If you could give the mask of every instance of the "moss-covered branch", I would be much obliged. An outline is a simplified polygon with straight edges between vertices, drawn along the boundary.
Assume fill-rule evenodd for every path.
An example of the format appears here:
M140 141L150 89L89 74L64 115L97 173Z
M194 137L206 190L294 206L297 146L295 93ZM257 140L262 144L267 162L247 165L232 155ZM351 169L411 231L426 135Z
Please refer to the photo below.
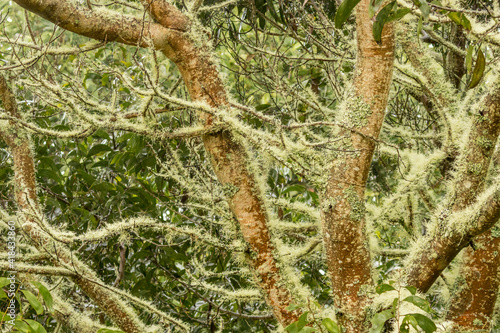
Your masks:
M335 304L339 312L337 317L340 324L350 332L366 332L364 308L370 300L361 291L372 284L371 271L371 260L365 232L365 217L364 198L366 183L375 146L374 138L378 138L382 125L386 109L393 69L394 51L394 33L392 24L386 24L383 30L381 43L377 44L373 38L372 31L373 22L369 18L368 12L369 0L362 0L356 8L356 19L358 56L354 81L354 95L350 96L337 119L361 133L347 133L351 145L342 149L351 149L354 153L339 153L331 167L326 188L322 200L322 216L324 241L333 289Z
M482 202L475 199L487 196L488 192L480 197L487 175L492 155L500 133L500 81L497 79L490 92L478 103L473 113L473 122L468 134L465 149L456 162L455 171L449 185L449 193L443 205L437 208L437 222L439 226L435 230L433 235L426 237L426 245L418 249L419 256L412 256L407 266L408 278L408 283L423 291L427 291L442 271L469 241L473 237L491 228L498 219L498 199L492 191L491 197ZM447 218L452 214L456 216L458 212L470 209L472 204L479 205L483 215L475 225L465 221L460 225ZM456 228L452 229L450 223L454 223Z

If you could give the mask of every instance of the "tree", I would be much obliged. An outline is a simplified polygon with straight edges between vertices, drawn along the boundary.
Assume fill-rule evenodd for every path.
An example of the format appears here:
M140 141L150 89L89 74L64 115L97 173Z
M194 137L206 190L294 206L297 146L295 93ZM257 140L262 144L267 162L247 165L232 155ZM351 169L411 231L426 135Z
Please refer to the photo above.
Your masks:
M1 72L0 81L2 157L2 230L19 234L14 244L6 242L0 264L6 272L14 270L24 286L13 304L24 309L12 323L22 332L98 332L224 331L363 332L424 330L489 331L495 326L494 309L500 282L498 222L500 215L497 142L500 130L500 95L496 64L499 42L494 3L449 3L361 1L344 0L339 6L330 1L170 2L162 0L124 1L16 0L2 3ZM10 287L9 279L2 278L0 285ZM8 306L12 296L0 294Z

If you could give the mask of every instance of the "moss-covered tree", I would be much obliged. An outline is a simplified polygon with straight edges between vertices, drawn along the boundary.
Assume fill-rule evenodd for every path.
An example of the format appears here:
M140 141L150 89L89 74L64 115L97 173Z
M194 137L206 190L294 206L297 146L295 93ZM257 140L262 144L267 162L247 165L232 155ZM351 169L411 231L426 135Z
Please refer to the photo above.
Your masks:
M500 133L500 87L497 64L500 36L497 32L497 3L415 2L353 1L217 1L169 2L165 0L122 1L17 0L0 3L3 33L0 39L1 228L7 235L14 220L18 233L16 271L25 286L15 304L27 305L15 322L17 330L30 332L42 325L47 332L107 332L217 331L368 332L423 330L490 331L496 326L495 307L500 281L499 230L498 137ZM7 246L2 244L1 269L12 270Z

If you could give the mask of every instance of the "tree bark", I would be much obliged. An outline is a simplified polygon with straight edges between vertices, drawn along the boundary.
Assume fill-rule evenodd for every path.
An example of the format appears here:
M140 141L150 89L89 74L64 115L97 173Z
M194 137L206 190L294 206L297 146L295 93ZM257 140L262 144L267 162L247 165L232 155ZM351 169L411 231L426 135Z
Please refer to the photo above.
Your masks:
M446 65L447 75L450 81L457 90L460 87L461 79L465 73L465 69L464 65L465 61L465 56L458 54L452 50L449 50L446 59ZM452 24L450 28L450 39L449 41L455 45L460 49L464 49L466 40L465 35L461 26L454 24Z
M447 319L452 321L457 325L457 329L465 331L481 330L485 332L489 332L491 328L491 321L500 285L500 237L493 235L491 229L483 234L474 239L476 250L468 247L464 255L464 263L457 282L457 292L453 295L450 308L447 315Z
M355 154L340 156L334 161L322 200L322 220L324 241L333 289L335 306L338 310L337 319L339 324L350 332L366 332L364 308L369 300L363 289L372 285L371 270L371 261L365 229L364 197L367 179L375 146L374 139L379 135L386 109L392 75L394 56L394 32L392 24L386 24L383 30L381 44L377 44L372 36L372 28L373 24L368 15L369 0L363 0L356 6L356 19L358 54L352 102L346 109L342 117L348 119L348 125L356 129L357 133L343 133L349 136Z

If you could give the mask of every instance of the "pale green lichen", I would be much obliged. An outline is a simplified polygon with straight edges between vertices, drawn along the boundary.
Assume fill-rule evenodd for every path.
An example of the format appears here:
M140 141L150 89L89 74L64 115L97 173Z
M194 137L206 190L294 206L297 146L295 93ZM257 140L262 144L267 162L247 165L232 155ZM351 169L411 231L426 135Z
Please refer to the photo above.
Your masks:
M239 191L239 187L234 185L230 183L227 183L222 186L222 190L227 198L231 198Z
M357 96L352 93L346 97L343 102L339 105L338 112L336 119L341 123L348 127L353 128L359 128L364 126L368 123L368 118L372 113L370 106L365 102L361 96Z
M364 200L360 199L358 195L353 186L349 186L348 188L344 190L344 195L350 205L350 218L355 221L361 221L364 219L366 210L365 209L365 205Z
M489 149L494 147L495 145L496 144L489 139L485 137L481 136L479 136L476 141L479 147L480 147L484 149Z
M500 237L500 226L496 225L491 228L491 233L492 237Z
M476 318L475 320L474 318L473 325L476 326L482 326L484 325L483 321L479 320L481 319Z
M471 163L468 167L468 172L474 175L480 175L483 169L483 165L480 163Z

